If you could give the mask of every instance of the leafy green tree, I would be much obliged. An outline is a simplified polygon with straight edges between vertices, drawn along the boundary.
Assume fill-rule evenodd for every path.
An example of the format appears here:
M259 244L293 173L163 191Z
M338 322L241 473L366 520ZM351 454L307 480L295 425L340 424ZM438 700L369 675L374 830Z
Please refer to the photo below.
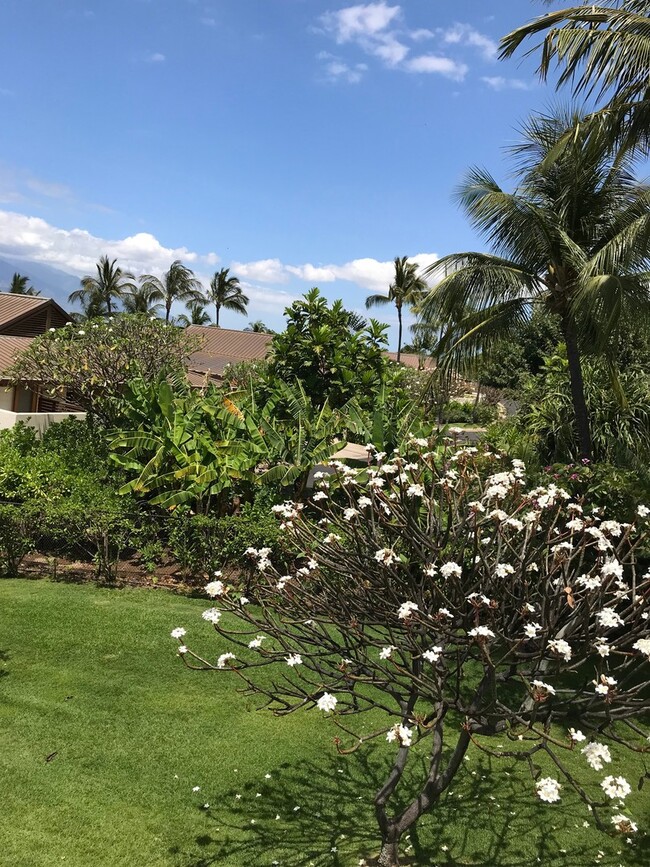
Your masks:
M153 381L162 376L174 376L181 380L185 378L185 360L198 346L198 342L179 329L167 325L163 321L145 316L123 314L113 320L97 319L84 323L82 328L74 326L53 330L35 338L15 362L9 374L15 383L40 383L43 391L50 396L63 398L87 412L106 425L116 425L124 409L124 394L128 383L139 377Z
M223 268L218 272L216 272L210 282L210 287L208 293L208 298L215 306L215 325L219 328L220 310L223 309L246 315L249 299L241 290L239 278L229 275L229 268Z
M624 148L639 146L647 153L650 142L650 0L600 0L599 4L586 3L551 12L505 36L501 44L501 57L510 58L526 40L544 34L539 71L544 81L557 64L561 70L556 86L571 85L575 94L586 95L606 102L588 118L593 127L606 127L611 138Z
M212 324L210 317L205 308L205 301L191 301L188 305L189 316L186 314L179 315L176 320L177 324L183 327L187 327L191 325L195 325L206 326Z
M274 336L269 367L270 376L280 378L287 382L300 381L313 404L320 407L327 401L334 410L354 397L369 406L384 377L387 363L384 352L387 341L386 326L373 320L361 331L353 330L354 314L344 308L341 300L334 301L331 306L316 288L312 288L305 296L286 309L287 325L285 331Z
M40 292L30 285L29 277L16 272L15 272L12 277L9 287L9 293L14 294L18 294L32 296L36 296L40 295Z
M150 298L164 302L165 314L165 322L169 323L171 315L171 309L174 302L195 302L204 300L201 283L194 275L193 271L186 266L179 260L175 260L161 279L152 275L145 275L141 278L142 284L151 294Z
M367 309L377 305L394 304L398 318L398 338L397 361L399 364L401 352L403 323L402 318L404 306L411 307L417 304L422 298L428 286L425 280L417 274L418 266L414 263L408 263L408 256L394 259L395 273L394 279L389 288L387 295L375 294L368 296L365 303Z
M449 336L443 348L448 365L488 354L492 346L505 338L513 338L537 306L558 317L561 336L567 347L572 403L580 451L584 457L591 457L592 447L581 360L584 352L607 354L625 322L644 319L650 311L647 264L650 239L650 190L633 180L631 155L620 154L614 159L605 129L597 135L579 126L577 115L560 113L555 116L535 116L526 124L522 143L513 149L518 165L518 183L513 193L505 192L487 171L473 168L456 195L474 227L487 238L494 253L464 252L445 257L430 269L430 273L446 267L448 273L428 295L422 306L423 316L450 322ZM572 126L577 130L555 160L547 159Z
M87 275L82 278L80 288L69 294L69 303L80 303L87 317L101 315L111 315L114 310L114 304L122 299L125 293L131 293L135 288L134 278L132 274L123 271L116 264L117 260L109 260L108 256L102 256L96 266L96 275Z

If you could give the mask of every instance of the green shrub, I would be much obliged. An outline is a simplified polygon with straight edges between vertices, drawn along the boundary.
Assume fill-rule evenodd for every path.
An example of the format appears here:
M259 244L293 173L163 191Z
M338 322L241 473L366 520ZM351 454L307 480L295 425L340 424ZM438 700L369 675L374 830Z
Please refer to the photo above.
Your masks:
M473 402L450 401L443 408L441 414L441 420L445 423L464 423L480 425L488 425L495 421L497 417L497 410L496 406L480 402L476 404Z
M34 549L34 522L32 512L21 504L5 504L0 504L0 576L7 577L14 577L18 575L20 565L25 556Z

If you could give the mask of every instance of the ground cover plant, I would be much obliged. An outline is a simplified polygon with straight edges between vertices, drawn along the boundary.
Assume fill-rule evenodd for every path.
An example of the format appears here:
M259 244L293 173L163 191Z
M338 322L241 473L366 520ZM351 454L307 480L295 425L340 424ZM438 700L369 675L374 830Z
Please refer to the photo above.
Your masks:
M312 504L323 515L316 525L297 502L276 507L284 528L303 552L303 563L287 571L271 562L268 549L251 550L261 576L245 589L217 578L205 590L217 603L202 615L231 646L211 662L186 645L184 626L172 631L187 666L204 670L231 670L280 717L311 708L332 716L341 733L336 742L341 754L354 753L370 742L389 742L394 761L378 790L365 794L373 803L381 842L380 867L398 867L402 839L453 784L471 744L494 758L512 758L529 769L531 787L541 801L554 805L572 788L600 830L609 827L631 839L638 825L624 802L633 789L618 769L619 754L628 749L642 757L648 752L650 572L636 558L645 541L649 507L638 506L637 526L601 518L601 509L572 501L568 492L554 484L533 488L527 484L522 462L502 464L497 455L474 448L432 453L424 439L390 459L370 447L369 469L360 473L336 462L334 479L323 473ZM405 796L402 784L415 745L423 743L429 751ZM580 753L584 768L568 767L565 756ZM223 610L236 613L244 625L223 621ZM266 668L280 670L259 680Z
M199 619L205 601L150 590L115 590L85 585L7 579L0 581L0 777L3 789L3 821L0 826L1 861L16 867L88 866L229 867L279 865L298 867L356 867L375 852L373 817L364 794L378 785L388 760L383 746L340 758L333 747L336 726L314 714L298 713L284 720L256 710L259 701L237 695L228 680L189 674L173 654L172 625L195 621L191 639L197 650L213 655L215 642L209 624ZM441 800L435 822L425 818L405 846L415 865L521 867L540 862L551 867L586 867L596 862L607 867L643 867L648 853L639 839L631 846L586 827L576 799L568 792L551 810L533 797L530 784L514 761L496 761L471 747L454 786ZM635 796L639 825L648 827L650 808L645 789ZM639 775L638 758L624 759L619 771L630 780Z

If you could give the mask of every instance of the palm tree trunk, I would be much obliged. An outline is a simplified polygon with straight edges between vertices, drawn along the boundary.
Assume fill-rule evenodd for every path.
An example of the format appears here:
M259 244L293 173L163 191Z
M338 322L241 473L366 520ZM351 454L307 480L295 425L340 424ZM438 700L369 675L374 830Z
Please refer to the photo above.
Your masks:
M215 305L216 314L215 319L215 323L216 327L219 327L219 322L220 306L217 302Z
M171 299L166 300L165 308L166 310L165 321L168 325L170 319L171 305Z
M585 459L592 460L592 446L588 408L586 403L580 355L574 323L569 314L565 314L562 318L562 328L567 350L567 354L572 400L581 456Z
M403 326L402 321L402 311L401 304L397 304L398 324L398 341L397 358L397 362L399 365L401 355L402 333Z

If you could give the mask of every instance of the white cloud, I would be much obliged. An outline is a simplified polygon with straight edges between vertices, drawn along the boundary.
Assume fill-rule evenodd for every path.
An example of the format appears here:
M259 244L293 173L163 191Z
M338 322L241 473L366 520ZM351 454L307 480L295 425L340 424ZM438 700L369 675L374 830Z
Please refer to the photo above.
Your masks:
M268 283L285 283L289 279L285 267L278 258L270 258L247 263L237 262L233 262L230 269L236 274L246 279Z
M325 61L324 74L326 80L333 82L344 81L348 83L359 83L362 79L364 74L368 68L366 63L358 63L352 66L344 62L338 57L327 52L319 52L318 59Z
M466 46L477 48L484 58L489 61L496 60L497 56L498 48L496 41L474 29L470 24L458 23L451 28L441 31L444 42L448 44Z
M468 71L469 67L464 63L453 60L447 57L432 55L421 55L410 59L405 65L405 69L409 72L416 73L436 73L457 81L462 81L465 77Z
M270 279L266 282L284 282L292 276L312 285L327 283L342 280L356 284L360 288L373 292L387 291L394 274L394 261L383 261L368 257L364 257L339 265L335 264L315 265L308 263L300 265L284 265L277 259L267 261L273 262L273 269L268 271ZM420 268L425 268L439 259L436 253L419 253L408 260L417 263ZM233 271L247 275L247 266L233 262ZM264 272L260 268L256 273L255 279L265 282ZM256 267L261 263L251 263Z
M164 62L166 58L165 55L159 52L155 52L149 54L145 56L145 62L150 63L160 63Z
M55 227L40 218L27 216L13 212L0 210L0 254L42 263L81 275L93 270L98 258L103 255L118 259L122 267L137 273L163 273L176 258L193 266L212 265L219 261L215 253L201 255L185 247L169 248L164 246L150 233L140 233L118 240L103 239L79 228L68 230Z
M336 41L340 44L359 39L376 37L387 28L389 24L399 16L401 11L399 6L388 6L385 2L361 4L342 9L336 12L328 12L320 18L326 28L334 33Z
M329 12L320 17L321 31L330 35L338 45L354 45L367 55L379 59L388 69L396 69L411 73L438 74L456 81L462 81L470 70L466 61L449 55L449 49L472 49L478 52L483 61L492 62L497 58L498 46L493 39L466 23L456 23L451 27L432 30L427 28L409 29L403 21L404 17L402 6L389 4L383 0L375 3L360 4ZM348 58L332 58L322 51L318 58L326 61L325 74L326 79L355 83L361 78L360 71ZM436 50L423 55L411 56L412 48L425 40L436 40Z
M533 88L535 84L519 79L511 79L500 76L485 76L480 79L494 90L499 91L508 89L523 90L529 90Z

